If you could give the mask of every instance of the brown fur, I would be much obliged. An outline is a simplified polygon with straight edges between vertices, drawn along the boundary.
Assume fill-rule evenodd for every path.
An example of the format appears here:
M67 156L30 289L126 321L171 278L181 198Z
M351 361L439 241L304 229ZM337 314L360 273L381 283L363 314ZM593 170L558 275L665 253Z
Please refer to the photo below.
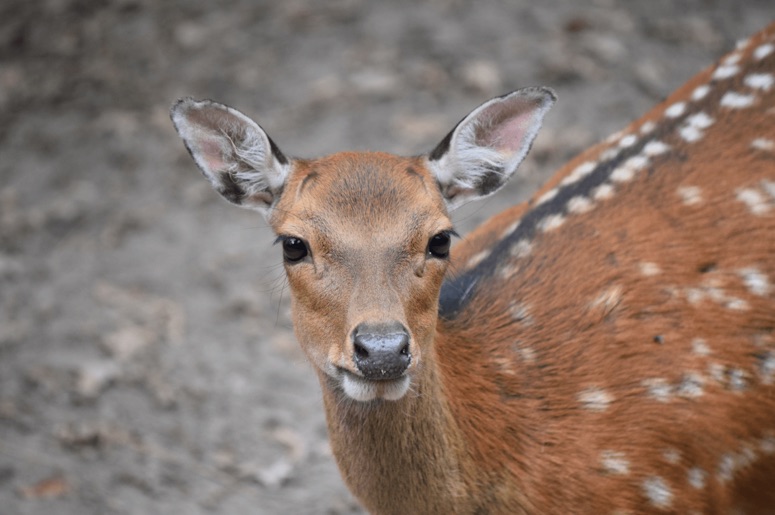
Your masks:
M757 107L723 111L718 105L722 93L717 86L703 101L693 103L716 120L699 142L685 143L675 129L660 138L671 150L651 158L646 168L587 213L569 215L561 227L535 236L528 257L504 260L455 319L436 321L437 296L446 265L409 259L434 232L450 226L443 203L422 160L378 154L341 154L297 165L286 192L295 192L308 173L316 173L298 196L285 193L272 224L279 233L303 234L325 256L326 272L288 268L296 330L307 354L318 365L333 449L346 483L369 511L376 514L437 513L728 513L737 508L749 513L775 513L775 456L765 446L775 430L775 389L761 374L763 355L775 352L775 291L760 296L746 289L741 270L752 268L775 283L775 199L766 200L772 209L756 216L735 193L775 179L775 153L751 149L754 137L775 138L775 91L759 95ZM413 342L412 389L402 400L361 403L347 399L324 371L326 358L354 371L346 338L357 322L376 317L401 320L411 329ZM505 228L521 217L530 206L516 206L483 225L455 249L452 268L461 271L472 256L498 243ZM623 133L635 133L647 120L659 125L666 107L687 99L698 85L711 82L708 69ZM536 197L551 190L581 162L597 159L611 144L601 144L568 165ZM725 90L743 89L740 80L755 67L772 74L775 60L769 56L726 82ZM686 204L677 192L680 186L700 187L700 202ZM755 37L744 52L742 63L773 32L773 28ZM692 468L702 471L702 488L692 487L688 478ZM661 385L669 394L662 402L650 392ZM321 239L321 223L330 234Z
M528 511L539 513L610 513L614 512L727 513L739 507L743 513L775 513L775 455L763 455L758 442L775 429L775 389L757 376L758 354L775 350L775 291L761 297L747 292L737 271L751 265L775 282L775 199L769 198L770 212L756 217L735 196L736 190L775 180L775 154L751 149L754 137L775 138L775 96L771 90L755 107L722 113L717 106L721 93L712 91L704 101L705 111L726 127L710 127L704 140L684 145L674 133L663 139L674 150L654 158L648 169L588 214L571 215L561 228L541 236L510 281L490 283L454 323L441 324L437 344L440 356L455 353L445 377L466 377L466 381L448 381L448 400L482 473L500 473L528 499ZM454 263L460 267L483 246L492 245L502 230L521 216L526 207L519 205L478 228ZM685 373L698 373L705 380L702 397L673 395L667 404L649 398L643 380L664 378L672 385L680 384ZM672 489L672 501L663 510L647 504L641 484L650 475L662 476ZM697 85L709 82L709 68L624 132L632 133L646 121L658 121L665 108L687 98ZM693 306L686 298L687 290L705 285L746 301L748 309L738 312L707 296ZM585 385L600 386L613 396L610 407L600 413L579 409L577 395ZM722 455L742 453L746 447L756 450L757 458L724 483L717 478ZM606 448L627 455L630 472L623 476L601 471L599 453ZM536 198L553 188L580 163L598 157L609 145L603 143L575 160L557 174ZM530 306L530 323L514 324L505 308L512 298ZM703 202L684 206L675 191L682 185L700 186ZM697 466L708 473L703 490L692 488L687 481L687 469ZM746 387L738 392L728 379L729 369L744 370ZM743 63L757 45L772 38L773 27L752 39ZM712 351L705 357L692 351L693 339L704 339ZM656 263L662 272L648 277L638 270L643 262ZM530 348L534 356L532 363L517 358L517 347ZM666 463L663 450L677 450L679 463ZM773 73L775 62L771 56L756 69ZM709 375L709 366L723 369L721 382ZM728 89L743 89L736 79Z

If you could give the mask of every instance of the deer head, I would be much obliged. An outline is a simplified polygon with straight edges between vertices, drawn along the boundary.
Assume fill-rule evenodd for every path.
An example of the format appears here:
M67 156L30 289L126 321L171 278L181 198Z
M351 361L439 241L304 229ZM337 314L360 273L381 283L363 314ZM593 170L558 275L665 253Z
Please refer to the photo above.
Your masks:
M449 263L450 239L455 233L448 211L467 201L490 195L502 187L525 157L548 109L556 101L552 91L544 88L527 88L490 100L471 112L426 156L402 157L381 153L340 153L317 159L288 159L259 125L237 110L211 101L179 100L170 113L176 128L197 165L218 192L231 203L261 212L268 220L282 246L285 268L292 292L292 310L296 335L305 353L318 370L323 383L357 401L377 399L396 400L402 398L411 385L413 370L422 366L424 354L431 351L437 317L439 291Z

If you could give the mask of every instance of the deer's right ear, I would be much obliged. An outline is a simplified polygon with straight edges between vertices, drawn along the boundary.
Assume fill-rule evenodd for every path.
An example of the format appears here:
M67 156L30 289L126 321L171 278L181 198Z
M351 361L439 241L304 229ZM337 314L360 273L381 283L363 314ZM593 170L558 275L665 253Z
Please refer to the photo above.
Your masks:
M171 110L171 118L176 129L192 157L205 176L225 199L234 204L262 212L267 218L280 195L291 168L289 161L258 124L240 112L225 105L207 100L199 101L189 98L183 98L174 104Z

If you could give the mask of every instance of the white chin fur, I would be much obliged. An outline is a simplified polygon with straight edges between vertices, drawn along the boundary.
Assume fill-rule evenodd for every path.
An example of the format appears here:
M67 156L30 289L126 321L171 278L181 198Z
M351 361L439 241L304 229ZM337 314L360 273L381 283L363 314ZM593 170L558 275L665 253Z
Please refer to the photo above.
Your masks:
M344 391L347 396L357 401L365 402L380 398L392 401L396 401L400 399L405 395L409 388L410 380L408 376L392 381L377 382L365 380L346 372L342 377L342 386Z

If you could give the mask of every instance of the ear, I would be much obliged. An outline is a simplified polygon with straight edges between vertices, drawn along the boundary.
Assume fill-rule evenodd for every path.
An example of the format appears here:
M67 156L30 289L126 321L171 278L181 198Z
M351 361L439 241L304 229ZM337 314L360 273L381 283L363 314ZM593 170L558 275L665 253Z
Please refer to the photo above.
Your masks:
M281 193L291 167L289 161L276 146L259 125L240 112L225 105L207 100L199 101L189 98L184 98L175 103L171 110L171 118L176 129L194 160L205 176L225 199L236 205L260 211L268 218Z
M536 88L521 89L489 101L481 105L462 120L427 157L430 168L435 175L448 206L454 208L466 201L490 195L502 187L513 174L528 152L541 126L543 117L556 100L556 95L550 88Z

